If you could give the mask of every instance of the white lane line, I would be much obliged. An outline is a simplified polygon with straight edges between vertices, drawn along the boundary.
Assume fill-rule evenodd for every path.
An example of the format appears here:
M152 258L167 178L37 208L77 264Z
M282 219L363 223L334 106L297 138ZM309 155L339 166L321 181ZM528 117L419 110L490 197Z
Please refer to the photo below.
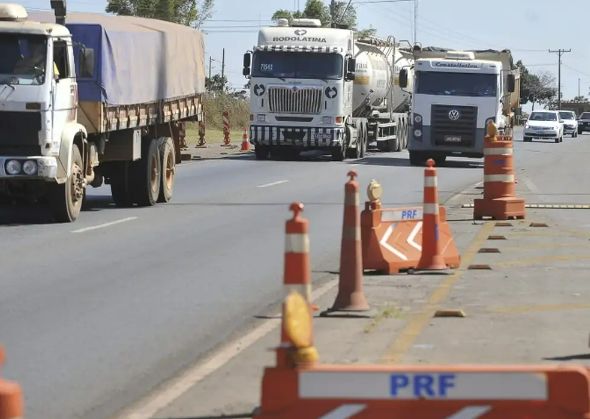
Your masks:
M191 368L168 385L162 390L138 403L126 413L116 419L151 419L162 409L172 403L197 384L211 374L222 367L265 336L281 324L281 318L267 320L242 338L229 344L210 357ZM313 291L311 300L316 300L338 285L338 280L333 280Z
M523 181L530 191L537 196L538 199L543 202L547 202L547 200L540 189L529 179L526 177L524 177Z
M278 181L266 184L256 186L259 188L264 188L277 185L282 184L289 182L289 180L280 180L282 181Z
M122 223L134 220L138 218L139 217L129 217L127 218L126 218L110 222L94 226L84 228L72 231L70 232L73 233L81 233L89 231L108 227Z

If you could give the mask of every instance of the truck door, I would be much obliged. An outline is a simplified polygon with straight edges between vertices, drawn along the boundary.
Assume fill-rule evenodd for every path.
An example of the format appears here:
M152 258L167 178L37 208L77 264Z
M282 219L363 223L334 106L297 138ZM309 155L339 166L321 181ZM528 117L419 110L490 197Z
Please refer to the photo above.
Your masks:
M75 78L75 74L71 44L68 47L68 40L63 39L55 39L53 43L53 81L54 85L53 110L53 119L54 141L58 141L62 138L54 138L60 136L66 123L76 119L77 86Z

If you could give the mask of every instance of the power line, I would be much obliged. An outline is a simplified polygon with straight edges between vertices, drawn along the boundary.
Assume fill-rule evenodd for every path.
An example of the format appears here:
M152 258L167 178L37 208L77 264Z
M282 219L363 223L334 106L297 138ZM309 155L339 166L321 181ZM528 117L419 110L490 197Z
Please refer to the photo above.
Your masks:
M562 63L561 58L564 53L568 53L571 52L571 49L566 50L564 49L560 49L556 50L550 50L547 52L552 53L557 53L558 55L558 105L558 109L561 109L561 67Z

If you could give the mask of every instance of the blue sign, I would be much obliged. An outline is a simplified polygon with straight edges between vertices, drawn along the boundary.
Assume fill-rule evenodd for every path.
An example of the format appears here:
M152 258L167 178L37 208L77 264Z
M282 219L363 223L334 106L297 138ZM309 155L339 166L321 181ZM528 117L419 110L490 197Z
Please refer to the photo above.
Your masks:
M416 219L418 216L418 210L414 209L412 210L403 210L402 213L401 218L402 220L407 219Z
M391 395L394 397L401 395L400 393L406 394L410 391L414 398L427 397L446 397L449 390L455 388L456 375L447 373L435 374L427 374L429 373L417 374L392 374L390 379L391 389Z

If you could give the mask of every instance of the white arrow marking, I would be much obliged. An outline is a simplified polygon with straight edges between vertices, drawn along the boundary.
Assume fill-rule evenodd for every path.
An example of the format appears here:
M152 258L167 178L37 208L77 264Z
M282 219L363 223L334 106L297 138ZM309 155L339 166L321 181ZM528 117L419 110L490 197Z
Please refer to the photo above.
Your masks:
M333 410L324 416L320 417L320 419L347 419L351 418L362 411L365 410L367 406L364 404L344 404Z
M408 245L409 244L416 249L421 252L422 251L422 247L414 241L415 238L420 231L422 227L423 222L418 222L417 224L410 235L407 241Z
M474 419L478 418L491 410L491 406L469 406L462 409L452 415L447 417L446 419Z
M387 243L397 224L393 223L392 223L390 227L388 228L380 242L381 247L382 246L401 259L406 261L408 260L406 256L397 250Z

